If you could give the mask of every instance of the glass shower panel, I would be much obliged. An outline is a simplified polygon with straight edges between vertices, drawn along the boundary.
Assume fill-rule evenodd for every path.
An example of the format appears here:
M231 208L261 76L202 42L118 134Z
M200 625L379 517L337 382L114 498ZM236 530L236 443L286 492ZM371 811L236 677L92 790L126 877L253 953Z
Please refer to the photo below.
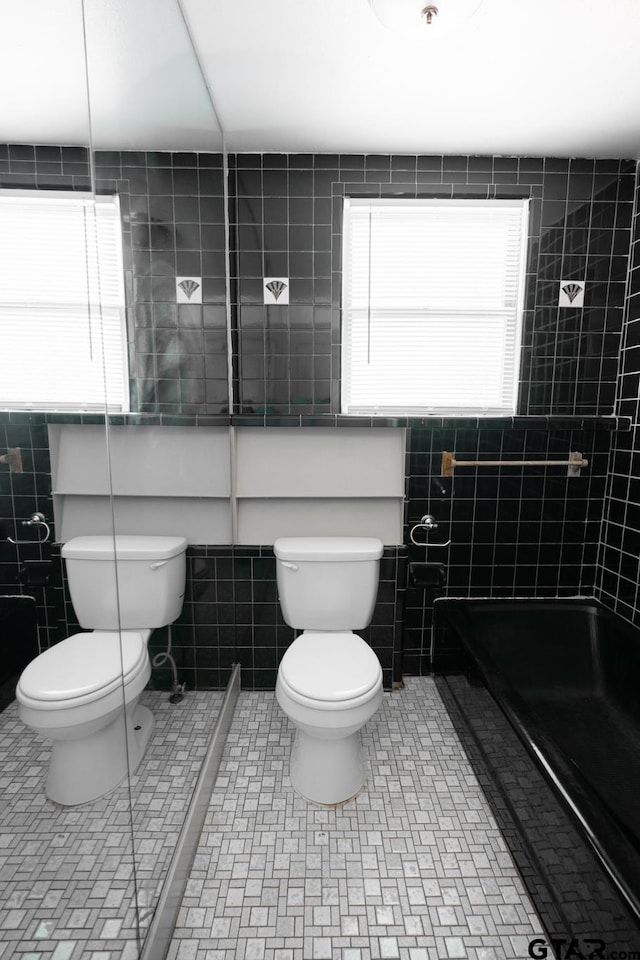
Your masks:
M152 676L139 701L153 716L153 730L144 754L129 778L140 944L144 941L167 876L232 666L221 654L217 604L217 573L231 556L230 517L227 348L226 168L221 130L179 0L113 0L107 10L102 0L84 0L91 124L92 172L97 204L114 197L119 205L124 291L123 306L128 407L113 406L106 423L110 477L108 529L116 536L183 538L187 543L184 601L180 613L152 631L148 644ZM117 564L122 598L126 564Z

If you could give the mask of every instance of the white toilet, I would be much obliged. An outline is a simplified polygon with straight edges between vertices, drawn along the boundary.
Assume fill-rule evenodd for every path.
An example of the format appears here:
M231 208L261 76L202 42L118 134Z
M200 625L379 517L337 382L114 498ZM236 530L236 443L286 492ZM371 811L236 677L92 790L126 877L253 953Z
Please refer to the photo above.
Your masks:
M66 806L81 804L105 795L136 769L153 731L153 714L137 702L152 673L147 646L152 629L170 624L181 614L185 589L187 540L179 536L79 536L63 545L70 595L79 624L93 632L76 633L45 651L24 669L16 690L19 717L40 735L53 741L45 791L49 799Z
M274 542L279 597L284 619L292 627L303 630L286 651L280 664L276 686L276 698L297 729L290 762L290 777L294 789L306 799L324 805L340 804L355 796L366 782L366 769L361 747L360 730L379 708L383 699L381 666L371 647L351 630L367 627L374 610L383 544L375 538L280 538Z

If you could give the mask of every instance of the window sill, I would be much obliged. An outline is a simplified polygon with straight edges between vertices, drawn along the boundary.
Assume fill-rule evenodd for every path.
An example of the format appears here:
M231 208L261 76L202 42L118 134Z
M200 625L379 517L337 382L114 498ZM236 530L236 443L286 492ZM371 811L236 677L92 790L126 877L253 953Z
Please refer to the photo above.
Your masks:
M628 432L631 428L631 418L626 416L564 415L485 417L397 417L338 415L325 414L319 415L192 415L129 413L109 415L108 422L113 426L203 426L324 427L347 428L351 427L392 428L402 427L432 430L548 430L555 429L578 430L599 430ZM105 415L96 413L70 413L38 411L0 411L0 424L13 425L46 424L52 423L100 424L105 422Z

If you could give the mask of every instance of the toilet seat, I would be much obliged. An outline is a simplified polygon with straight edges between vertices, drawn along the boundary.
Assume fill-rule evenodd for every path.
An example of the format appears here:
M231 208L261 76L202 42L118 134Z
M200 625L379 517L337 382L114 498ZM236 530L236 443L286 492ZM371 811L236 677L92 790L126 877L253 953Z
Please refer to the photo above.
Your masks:
M148 656L144 633L136 631L95 631L75 634L45 651L28 664L21 676L16 691L17 698L26 706L43 710L60 710L101 699L115 690L123 683L130 683L147 668Z
M362 638L351 632L320 632L308 631L300 635L285 652L280 664L279 674L291 697L300 703L312 702L317 706L338 709L365 701L375 694L382 681L382 672L377 656Z

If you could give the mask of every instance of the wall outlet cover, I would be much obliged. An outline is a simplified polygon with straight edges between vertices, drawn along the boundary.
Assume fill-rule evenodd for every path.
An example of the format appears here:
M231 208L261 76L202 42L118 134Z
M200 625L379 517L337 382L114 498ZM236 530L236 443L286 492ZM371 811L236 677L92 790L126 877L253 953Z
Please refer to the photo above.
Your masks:
M277 277L266 277L263 282L264 296L264 304L268 304L289 305L289 278Z
M585 281L569 280L561 280L559 288L559 298L558 305L561 307L570 307L579 308L584 305Z
M177 303L181 303L202 304L202 277L176 277L176 297Z

